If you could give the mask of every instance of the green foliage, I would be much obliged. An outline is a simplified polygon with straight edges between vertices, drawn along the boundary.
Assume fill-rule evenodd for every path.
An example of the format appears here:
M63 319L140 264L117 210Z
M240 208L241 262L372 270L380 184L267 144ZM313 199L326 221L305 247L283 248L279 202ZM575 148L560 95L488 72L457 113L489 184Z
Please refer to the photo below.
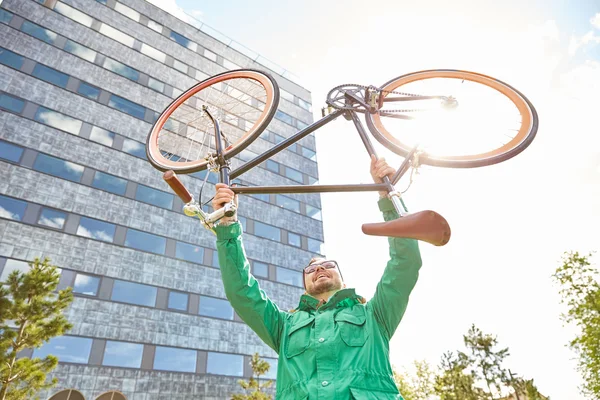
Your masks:
M398 388L398 389L405 400L428 400L434 393L434 387L436 372L425 359L421 361L416 360L413 364L415 368L413 376L407 373L401 374L396 370L394 370L394 379Z
M567 306L567 312L561 316L565 323L576 326L579 331L575 338L569 343L570 348L578 355L578 368L583 377L584 384L581 390L583 394L593 398L600 398L600 284L598 280L599 271L590 262L592 254L585 256L575 252L564 252L562 259L562 265L558 267L553 276L554 280L560 285L561 302Z
M500 396L501 391L508 379L507 371L503 369L502 363L509 354L507 348L495 350L498 344L497 338L489 334L485 334L473 324L466 335L462 337L470 355L465 355L472 368L475 379L485 382L486 386L489 390L487 398L492 399Z
M50 355L42 359L17 358L18 353L25 349L38 348L53 337L61 335L72 327L62 313L71 302L73 298L71 289L56 292L60 276L55 266L50 265L50 261L47 257L42 261L36 258L27 273L15 271L9 275L5 286L0 286L0 400L17 400L32 399L38 391L50 388L56 384L56 379L47 383L46 374L56 367L58 361L56 357Z
M259 381L261 375L265 375L270 369L270 364L259 357L258 353L255 353L250 362L251 367L253 372L253 376L248 381L240 380L238 382L241 387L245 392L245 394L236 394L232 396L231 400L271 400L272 396L263 392L263 389L270 387L272 385L272 381L267 381L261 384Z
M440 400L478 400L485 399L485 392L481 389L475 386L475 376L470 370L470 361L463 352L458 352L456 355L451 352L446 352L442 357L440 368L440 373L435 379L435 392L440 398Z

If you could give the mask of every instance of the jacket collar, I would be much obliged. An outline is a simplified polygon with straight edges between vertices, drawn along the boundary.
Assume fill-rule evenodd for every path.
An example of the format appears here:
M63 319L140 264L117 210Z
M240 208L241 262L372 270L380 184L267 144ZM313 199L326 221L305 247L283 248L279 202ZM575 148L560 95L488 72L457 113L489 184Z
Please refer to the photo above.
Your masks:
M357 295L354 288L347 288L337 291L327 302L323 302L307 294L302 294L297 310L309 311L316 310L320 308L327 309L339 307L347 307L361 302L362 297Z

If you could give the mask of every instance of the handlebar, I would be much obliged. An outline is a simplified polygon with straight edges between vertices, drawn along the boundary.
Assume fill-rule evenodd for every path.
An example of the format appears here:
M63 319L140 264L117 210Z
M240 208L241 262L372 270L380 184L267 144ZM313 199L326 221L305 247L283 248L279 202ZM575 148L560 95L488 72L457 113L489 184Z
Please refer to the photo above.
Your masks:
M186 215L191 216L197 216L202 222L206 228L214 232L215 223L224 217L231 217L236 213L237 207L233 200L222 207L209 214L202 210L201 204L194 200L193 196L173 171L169 170L163 174L163 178L165 181L177 195L185 203L183 210Z

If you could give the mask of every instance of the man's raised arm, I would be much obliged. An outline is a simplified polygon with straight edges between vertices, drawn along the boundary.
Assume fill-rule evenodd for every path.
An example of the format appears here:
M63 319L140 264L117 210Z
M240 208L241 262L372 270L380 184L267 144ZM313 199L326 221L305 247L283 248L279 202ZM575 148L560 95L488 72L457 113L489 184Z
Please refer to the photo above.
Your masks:
M226 295L233 308L243 321L268 345L278 353L282 331L287 313L283 312L273 303L259 286L258 281L250 274L250 266L243 247L241 223L225 219L216 227L217 239L217 248L223 283ZM212 202L215 211L233 198L233 192L223 184L217 184L217 193Z

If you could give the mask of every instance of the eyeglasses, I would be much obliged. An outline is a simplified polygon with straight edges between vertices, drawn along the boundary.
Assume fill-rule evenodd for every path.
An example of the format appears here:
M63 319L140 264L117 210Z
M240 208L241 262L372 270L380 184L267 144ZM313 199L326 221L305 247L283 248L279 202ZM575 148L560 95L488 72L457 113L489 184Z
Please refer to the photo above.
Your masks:
M304 268L304 272L307 276L308 275L316 271L319 266L323 267L325 269L332 269L338 267L339 270L339 268L337 262L333 260L326 260L320 262L311 264Z

